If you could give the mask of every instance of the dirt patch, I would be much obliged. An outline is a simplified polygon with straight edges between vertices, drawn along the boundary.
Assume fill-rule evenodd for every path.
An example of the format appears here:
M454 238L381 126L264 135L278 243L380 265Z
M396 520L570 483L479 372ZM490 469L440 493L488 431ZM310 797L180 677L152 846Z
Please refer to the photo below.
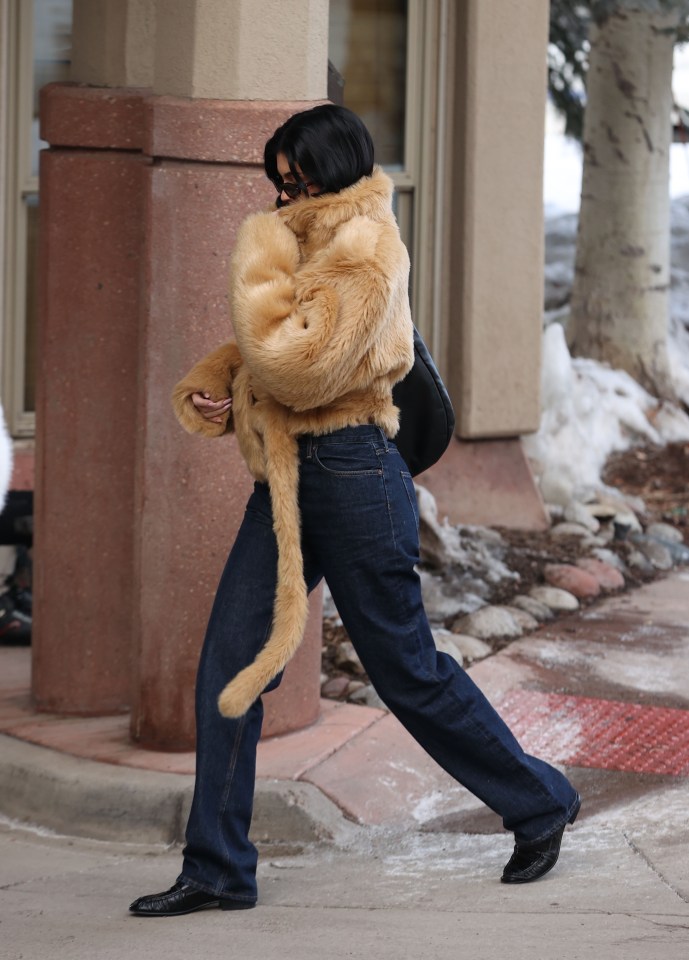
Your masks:
M673 443L662 447L649 445L613 455L608 459L602 478L607 485L620 489L623 493L641 497L647 505L649 520L666 522L678 528L683 534L684 542L689 544L689 443Z

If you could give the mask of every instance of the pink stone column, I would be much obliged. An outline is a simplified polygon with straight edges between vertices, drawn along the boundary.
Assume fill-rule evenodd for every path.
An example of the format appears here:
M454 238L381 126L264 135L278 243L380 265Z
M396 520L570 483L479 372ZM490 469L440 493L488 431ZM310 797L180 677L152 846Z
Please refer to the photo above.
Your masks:
M131 97L103 102L98 127L108 128L108 139L115 151L92 149L92 116L76 111L66 126L60 112L59 91L49 87L43 99L43 136L60 146L41 154L41 281L36 454L33 663L33 695L38 709L75 714L109 713L126 709L131 700L133 575L134 440L137 430L136 390L139 355L139 260L143 235L144 171L149 162L141 153L128 149L140 133L141 110L136 111ZM80 145L86 150L61 149L61 144Z
M195 674L199 650L215 588L253 485L232 436L211 440L185 435L172 415L169 398L172 385L204 354L231 336L228 305L229 257L239 224L246 215L272 200L272 190L254 167L163 160L148 170L145 261L147 266L142 352L147 359L140 395L139 479L135 542L139 545L138 604L135 634L139 649L138 668L139 680L132 721L133 735L143 744L165 749L186 749L192 746ZM315 720L313 699L305 703L301 695L298 713L291 699L285 706L282 730ZM309 673L318 694L319 658ZM277 733L275 717L268 725ZM188 119L197 120L192 107Z
M43 100L43 135L54 147L45 157L42 171L43 253L43 326L37 457L37 605L33 692L39 707L66 713L105 713L131 706L133 738L156 749L189 749L194 743L194 682L198 656L214 591L253 484L231 437L208 440L184 434L172 414L169 399L172 386L200 356L231 336L227 288L228 261L238 226L246 214L275 199L261 169L262 146L278 124L305 104L261 104L151 97L141 91L117 91L62 85L48 88ZM319 715L320 598L316 597L306 638L280 689L266 698L266 735L308 725Z

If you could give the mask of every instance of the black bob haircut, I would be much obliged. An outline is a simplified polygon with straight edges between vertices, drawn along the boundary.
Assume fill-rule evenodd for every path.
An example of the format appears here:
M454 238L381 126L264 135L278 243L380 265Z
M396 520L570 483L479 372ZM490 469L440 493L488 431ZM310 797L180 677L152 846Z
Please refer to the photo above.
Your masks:
M374 150L371 136L363 122L356 114L344 107L327 104L295 114L276 130L266 144L264 152L264 166L267 177L276 185L282 181L277 168L277 155L283 153L296 180L300 178L295 167L300 168L305 179L318 185L321 193L336 193L372 173L374 161Z

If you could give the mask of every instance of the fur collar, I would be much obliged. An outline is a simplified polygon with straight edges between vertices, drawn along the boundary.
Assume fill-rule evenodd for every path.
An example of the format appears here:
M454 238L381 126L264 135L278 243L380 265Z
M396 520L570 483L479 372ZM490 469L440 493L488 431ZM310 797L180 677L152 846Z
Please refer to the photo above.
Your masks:
M302 244L326 244L339 226L357 216L363 216L378 222L389 222L392 218L392 197L394 186L391 179L379 166L375 166L371 176L363 178L338 193L328 194L281 208L280 216Z

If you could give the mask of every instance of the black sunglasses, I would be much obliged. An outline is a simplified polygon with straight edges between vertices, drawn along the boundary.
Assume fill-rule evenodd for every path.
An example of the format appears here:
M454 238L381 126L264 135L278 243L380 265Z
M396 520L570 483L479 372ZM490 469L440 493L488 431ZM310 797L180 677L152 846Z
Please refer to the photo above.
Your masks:
M296 199L300 194L308 195L308 187L312 186L312 182L296 181L297 182L284 181L276 178L273 182L278 194L284 193L291 199Z

